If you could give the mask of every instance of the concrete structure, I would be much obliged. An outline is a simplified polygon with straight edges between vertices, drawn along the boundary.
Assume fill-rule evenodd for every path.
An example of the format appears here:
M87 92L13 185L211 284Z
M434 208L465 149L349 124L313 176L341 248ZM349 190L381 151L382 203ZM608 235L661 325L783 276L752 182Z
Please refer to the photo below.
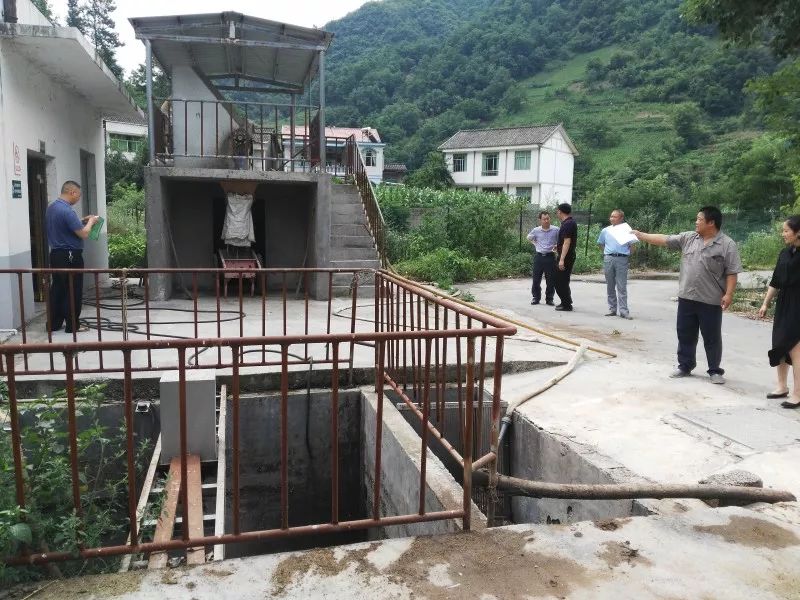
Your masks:
M329 598L407 600L412 598L461 599L567 598L574 600L729 598L739 600L776 600L797 598L800 551L800 514L795 506L780 505L716 509L694 507L659 516L575 523L569 526L523 524L471 533L383 540L299 553L266 555L191 568L135 572L57 581L35 594L42 600L96 600L112 597L122 600L205 598L248 600L272 598L304 600Z
M328 132L339 135L353 132L325 127L324 56L333 34L228 12L216 14L131 19L133 28L171 78L173 96L162 104L159 98L150 103L150 165L145 170L149 267L217 267L226 197L223 187L236 182L254 188L253 216L255 243L247 250L256 253L264 267L371 267L379 265L374 241L367 230L365 212L356 187L332 184L332 177L319 165L326 164L329 149ZM280 133L276 131L277 115L288 108L290 115L286 139L289 148L306 130L296 126L296 108L305 110L313 135L305 139L311 165L296 157L279 155ZM168 298L180 283L164 276L150 282L153 298ZM320 83L319 107L296 105L315 79ZM382 146L375 130L356 130L364 139L364 154ZM261 99L267 94L290 94L291 106L265 105ZM309 291L316 297L327 296L327 281L314 277ZM237 91L237 98L258 92L258 102L226 101L225 92ZM338 278L334 293L346 293L348 281ZM230 53L230 38L239 40L237 53ZM199 281L200 288L213 286L213 279ZM382 153L375 171L382 172ZM337 142L343 151L345 138L336 138Z
M534 206L552 206L563 202L572 203L574 157L579 154L562 125L548 126L536 126L460 131L439 146L457 187L477 191L503 192L515 196L528 198Z
M8 10L0 27L0 156L4 168L0 172L0 185L6 193L0 194L0 214L4 215L0 227L0 268L48 267L49 253L43 227L43 217L47 204L58 196L62 182L71 178L83 184L83 198L75 208L79 215L98 214L105 217L104 143L102 117L107 114L134 116L137 112L123 86L97 56L93 48L77 29L52 26L29 0L16 0L17 22L9 22L13 15ZM17 282L0 275L0 329L18 327L20 323ZM87 267L107 267L107 243L104 229L99 241L86 243L85 262ZM42 297L42 282L25 276L24 285ZM26 315L33 315L33 304L25 307ZM34 294L26 293L26 298L35 298Z
M147 143L148 132L146 119L142 116L124 120L118 117L105 120L104 124L106 153L120 152L128 160L134 160L137 154Z
M384 151L386 144L381 141L378 131L371 127L354 128L330 126L326 128L325 134L327 142L327 160L326 171L335 174L344 174L343 168L345 164L345 150L344 141L351 137L355 138L360 153L365 166L366 172L371 182L375 184L379 183L383 180L384 166ZM303 171L312 169L304 152L308 143L308 132L305 126L295 126L295 137L291 137L291 126L283 125L281 132L284 159L289 160L293 157L300 156L304 159L298 166ZM291 165L287 162L284 170L290 170Z
M202 461L215 460L217 452L216 435L216 372L212 370L190 370L186 373L187 438L187 453L199 455ZM178 371L170 371L163 374L160 380L160 418L162 434L160 464L168 464L176 456L180 456L180 419L179 404L180 400L179 375Z

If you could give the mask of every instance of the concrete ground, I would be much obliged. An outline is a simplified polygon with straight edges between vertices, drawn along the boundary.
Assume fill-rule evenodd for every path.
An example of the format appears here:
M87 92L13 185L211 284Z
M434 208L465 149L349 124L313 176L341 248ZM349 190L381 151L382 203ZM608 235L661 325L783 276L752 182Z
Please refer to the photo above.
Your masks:
M386 540L290 554L274 554L219 562L198 567L129 572L121 575L87 577L56 582L35 595L36 600L143 600L234 599L238 600L285 599L430 599L509 600L539 598L581 600L632 598L642 599L767 600L800 598L800 513L795 503L754 508L696 509L678 514L559 525L517 525L478 532Z
M478 303L562 336L589 341L617 352L616 359L590 352L576 370L558 385L523 405L520 412L546 431L589 446L642 477L659 482L694 483L710 474L744 468L762 477L765 486L786 489L800 497L800 411L779 408L780 400L767 400L764 395L775 387L775 371L768 366L767 353L771 338L771 323L726 313L723 322L725 385L710 385L701 341L698 350L698 366L692 377L674 380L667 376L675 368L677 343L675 331L677 280L633 280L629 282L629 304L633 320L603 316L607 311L605 283L601 276L576 277L572 286L575 309L572 313L558 312L546 305L530 306L530 280L508 280L476 283L466 286ZM509 401L538 387L559 369L504 376L503 399ZM529 351L541 356L543 347L536 343L527 343ZM518 337L547 338L521 329ZM512 338L506 344L510 349L526 343Z
M514 525L475 533L398 539L299 553L250 557L192 568L85 578L55 583L35 596L43 599L168 598L473 598L483 600L517 598L800 599L800 505L793 503L712 509L697 501L650 503L657 515L612 521ZM590 352L573 373L556 386L523 405L521 412L538 426L565 441L589 448L597 464L618 465L638 478L659 482L692 483L713 474L743 468L760 476L766 487L783 488L800 496L800 411L785 410L763 396L774 386L774 375L766 360L771 324L726 313L723 323L727 385L710 385L701 344L695 376L679 380L668 379L675 363L676 280L632 280L629 286L632 321L606 316L604 281L595 276L576 279L573 285L576 311L562 314L545 305L530 306L529 280L482 282L465 286L481 305L557 335L610 349L615 359ZM506 341L505 359L565 362L572 354L569 345L521 328L519 335ZM506 375L503 379L504 402L528 393L560 371L556 368ZM366 348L357 361L369 366L372 354Z

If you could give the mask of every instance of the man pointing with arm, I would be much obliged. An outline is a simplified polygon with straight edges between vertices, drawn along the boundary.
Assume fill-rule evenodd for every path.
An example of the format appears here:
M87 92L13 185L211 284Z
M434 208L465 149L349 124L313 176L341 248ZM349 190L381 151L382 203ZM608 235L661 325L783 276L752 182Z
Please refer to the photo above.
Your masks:
M722 215L718 207L708 206L700 209L695 222L695 232L689 231L674 235L652 234L636 231L631 231L640 240L647 243L682 251L679 282L678 307L676 325L678 341L678 368L669 376L674 377L688 377L696 365L696 348L700 333L702 334L711 383L725 384L724 371L720 366L722 354L722 341L721 334L722 312L731 305L738 275L743 269L735 242L721 231Z

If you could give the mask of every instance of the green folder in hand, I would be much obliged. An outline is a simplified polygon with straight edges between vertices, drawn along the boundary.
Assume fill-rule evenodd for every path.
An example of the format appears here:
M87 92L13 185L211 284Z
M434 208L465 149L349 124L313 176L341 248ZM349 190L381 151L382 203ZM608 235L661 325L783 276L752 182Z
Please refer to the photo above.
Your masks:
M98 240L104 223L104 218L100 216L92 227L89 233L89 239L94 240Z

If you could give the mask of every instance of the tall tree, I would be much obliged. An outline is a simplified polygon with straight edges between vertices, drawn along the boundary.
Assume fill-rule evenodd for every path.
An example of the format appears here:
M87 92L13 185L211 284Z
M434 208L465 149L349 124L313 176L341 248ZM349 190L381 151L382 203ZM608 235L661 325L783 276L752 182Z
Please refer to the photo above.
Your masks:
M50 3L48 0L33 0L34 5L49 21L54 22L54 17Z
M74 27L80 30L84 34L86 34L86 25L83 16L83 8L79 5L78 0L68 0L67 5L67 12L66 23L68 27Z
M135 69L131 73L125 81L126 87L136 103L142 108L146 110L147 106L146 101L146 66L143 62ZM164 71L156 61L154 61L153 76L153 94L155 99L164 99L169 97L171 88L170 80Z
M115 24L110 14L116 9L115 0L86 0L82 4L75 0L68 0L68 7L67 24L77 28L90 39L100 57L116 76L121 78L123 73L122 69L115 59L116 48L122 46L119 36L114 28Z
M800 48L800 4L795 0L684 0L683 13L692 22L717 24L723 36L738 43L748 44L766 37L771 38L771 46L780 57L796 53Z

